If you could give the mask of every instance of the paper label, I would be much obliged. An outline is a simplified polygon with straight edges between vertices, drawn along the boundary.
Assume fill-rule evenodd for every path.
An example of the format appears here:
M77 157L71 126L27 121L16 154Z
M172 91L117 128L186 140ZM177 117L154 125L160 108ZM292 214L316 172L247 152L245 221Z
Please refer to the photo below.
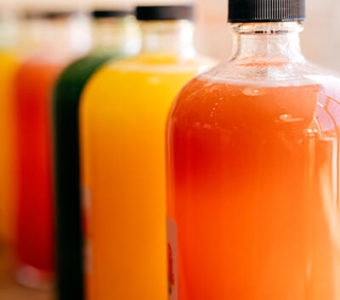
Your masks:
M175 222L169 218L167 220L167 226L168 248L168 272L169 296L169 300L177 300L178 298L178 276L177 272L178 264L178 260L177 253L178 255L177 240L177 226Z
M83 214L82 212L83 223L84 245L84 260L85 271L88 275L92 273L92 249L91 236L90 232L89 227L91 208L91 193L89 188L83 186L82 191L82 202Z

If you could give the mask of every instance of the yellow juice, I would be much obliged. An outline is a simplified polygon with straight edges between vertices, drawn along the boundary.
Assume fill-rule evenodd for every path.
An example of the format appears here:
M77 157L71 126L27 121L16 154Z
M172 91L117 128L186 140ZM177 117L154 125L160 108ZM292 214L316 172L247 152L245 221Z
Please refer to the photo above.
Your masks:
M184 59L175 54L141 54L136 57L109 64L97 73L84 91L80 114L82 137L82 180L85 192L84 198L87 211L87 277L88 295L90 300L105 300L109 299L132 300L140 299L155 300L167 300L168 296L166 246L165 187L165 124L171 104L182 87L203 67L209 65L211 61L198 58Z
M12 95L13 87L13 78L19 64L18 58L10 51L0 51L0 242L7 242L11 240L13 235L13 229L12 224L13 216L13 209L16 197L15 174L15 126L13 117L14 115L13 99Z

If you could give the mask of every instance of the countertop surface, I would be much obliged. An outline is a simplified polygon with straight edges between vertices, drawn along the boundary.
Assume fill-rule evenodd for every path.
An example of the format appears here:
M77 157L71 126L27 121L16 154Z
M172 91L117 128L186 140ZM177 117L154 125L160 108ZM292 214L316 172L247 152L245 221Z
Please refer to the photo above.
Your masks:
M9 256L10 251L4 247L0 245L0 299L3 300L53 300L54 298L52 292L40 291L36 291L31 289L25 288L17 284L14 279L14 274L13 261L10 255Z

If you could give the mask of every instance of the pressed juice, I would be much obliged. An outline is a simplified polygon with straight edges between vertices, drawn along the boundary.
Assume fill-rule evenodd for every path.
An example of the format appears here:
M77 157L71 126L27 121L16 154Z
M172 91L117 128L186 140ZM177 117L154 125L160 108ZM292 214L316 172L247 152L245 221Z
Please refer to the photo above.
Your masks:
M134 19L129 11L117 11L106 10L102 11L94 11L95 47L91 54L75 61L64 70L60 76L54 89L53 109L54 121L55 177L57 232L57 285L58 297L63 300L70 299L84 299L83 272L83 226L80 183L79 148L79 103L84 87L94 73L106 62L126 56L131 52L135 52L135 47L128 47L135 39L132 31L136 27ZM113 35L107 43L109 32ZM110 13L114 16L108 17Z
M304 18L304 1L267 1L229 0L229 17L235 36L233 55L228 62L192 80L181 92L169 117L167 139L168 229L170 299L187 300L227 299L250 300L318 300L322 299L335 300L340 298L340 142L339 137L340 103L340 78L307 62L301 51L299 36Z
M205 63L196 59L182 61L178 55L174 54L153 53L140 55L136 57L107 65L95 75L86 89L82 99L81 117L83 144L83 183L85 188L88 211L88 264L87 268L89 299L136 299L140 297L147 299L167 299L166 259L165 206L165 176L164 127L168 111L176 94L190 78L196 74Z
M19 64L19 59L13 52L2 50L0 50L0 132L0 176L1 180L0 185L0 243L5 242L12 241L13 237L13 210L16 199L16 174L15 172L16 168L15 157L16 145L14 119L13 94L13 86L15 73Z
M88 48L86 44L74 42L71 28L75 25L72 13L62 12L54 14L42 14L36 26L41 38L40 47L20 66L15 79L16 89L15 101L18 138L18 198L16 218L16 247L18 268L17 277L18 281L26 286L37 288L50 288L55 262L54 252L55 242L52 163L52 92L57 78L65 66L72 60L84 54Z
M305 19L304 1L229 0L229 21L234 32L234 44L233 55L227 62L194 79L182 90L173 107L168 121L167 144L168 222L170 299L187 300L223 300L227 299L248 300L336 300L340 298L340 151L339 127L340 123L340 78L307 62L301 51L299 35L303 28L301 21Z
M1 21L0 36L0 100L1 98L0 137L1 144L0 151L0 176L1 180L0 187L0 242L4 242L7 244L13 244L15 233L15 214L17 203L18 182L17 173L17 138L14 95L15 91L15 77L21 63L23 62L24 58L29 56L35 48L39 47L39 37L33 29L34 19L21 19L19 23L5 10L0 17Z
M54 117L55 165L57 224L57 237L58 241L57 246L58 291L60 296L65 293L64 297L79 298L83 298L83 245L81 215L82 211L80 201L79 147L78 128L78 107L81 94L86 83L93 73L102 65L109 60L120 56L120 54L109 53L101 54L98 53L87 56L73 63L63 72L59 78L54 91L54 98L53 105Z
M51 104L51 94L55 81L65 64L60 62L54 63L37 59L27 60L20 68L16 77L16 96L18 139L18 171L19 175L18 190L17 226L17 249L18 261L20 265L28 266L43 272L51 272L54 268L54 223L52 181L52 175L51 120L50 116Z
M183 90L172 113L169 126L169 198L168 217L177 225L178 247L178 284L180 300L227 299L339 299L340 253L339 174L339 140L338 131L340 112L340 88L333 89L330 96L327 91L329 87L317 84L282 86L265 86L232 82L224 82L203 76L194 80Z
M53 167L52 128L52 95L54 86L58 77L67 64L71 61L86 53L89 45L86 38L87 31L81 25L69 9L50 13L49 9L43 8L32 15L34 19L33 27L39 42L39 47L21 65L16 75L16 93L15 97L16 117L18 136L18 200L16 220L16 248L18 269L16 278L24 286L41 289L50 288L52 283L55 266L55 233ZM82 28L83 39L79 40L75 39L75 31Z

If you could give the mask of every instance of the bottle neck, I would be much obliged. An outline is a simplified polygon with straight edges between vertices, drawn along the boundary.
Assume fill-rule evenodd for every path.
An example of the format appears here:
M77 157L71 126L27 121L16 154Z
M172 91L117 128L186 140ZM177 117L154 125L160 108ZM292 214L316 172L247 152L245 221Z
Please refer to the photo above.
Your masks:
M96 50L108 49L112 50L113 49L122 50L126 52L136 53L139 48L140 41L138 28L136 24L135 18L131 16L115 18L99 18L94 20L92 25L92 29L93 49Z
M261 63L271 62L274 63L301 62L306 61L301 51L300 42L300 33L303 29L303 26L297 22L280 22L278 23L245 23L233 25L234 35L234 41L232 61L250 63L255 61Z
M87 23L88 21L84 15L75 14L73 15L49 19L45 18L39 18L28 20L27 24L26 34L31 39L26 43L34 43L37 49L45 49L49 48L61 53L68 52L75 52L82 53L88 51L91 44L90 32Z
M19 41L19 32L17 20L15 14L9 11L0 11L0 49L4 49L8 48L15 47Z
M154 21L140 22L140 25L142 33L142 53L175 53L181 56L186 57L191 57L195 55L195 49L193 41L194 33L194 28L192 22L181 20L183 21Z

